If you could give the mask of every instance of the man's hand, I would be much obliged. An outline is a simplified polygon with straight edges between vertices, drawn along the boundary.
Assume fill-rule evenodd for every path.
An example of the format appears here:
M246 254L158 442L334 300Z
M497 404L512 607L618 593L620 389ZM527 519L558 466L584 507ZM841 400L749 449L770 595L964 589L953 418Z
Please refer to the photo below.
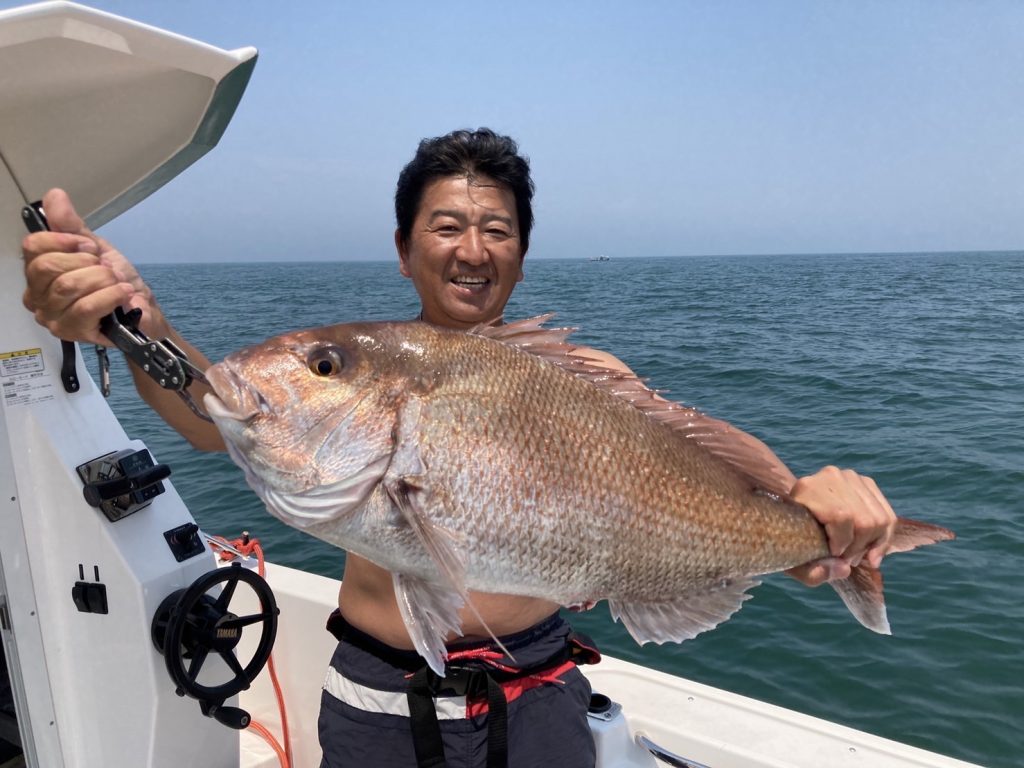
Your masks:
M99 320L118 307L140 308L143 312L142 329L150 337L161 338L162 317L156 308L151 292L132 264L106 241L96 236L87 228L63 190L53 188L43 198L43 206L51 231L31 234L24 238L22 246L27 287L23 295L23 303L39 323L60 339L111 345L99 330Z
M833 561L820 561L792 569L788 573L809 586L816 586L828 580L845 578L850 574L850 569L864 561L877 569L888 549L896 524L896 517L889 503L872 479L848 469L843 470L829 466L812 475L799 479L790 493L795 501L806 506L825 528Z

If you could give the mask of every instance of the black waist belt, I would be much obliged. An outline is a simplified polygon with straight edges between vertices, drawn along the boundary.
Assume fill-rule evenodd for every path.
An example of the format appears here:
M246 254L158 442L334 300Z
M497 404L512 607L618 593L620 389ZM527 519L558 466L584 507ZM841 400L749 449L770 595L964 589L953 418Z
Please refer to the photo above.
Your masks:
M528 676L557 667L570 660L577 664L598 663L600 654L592 640L582 633L570 632L564 645L548 658L526 667L509 670L494 668L481 661L467 660L449 663L442 678L422 663L421 657L412 665L409 653L391 649L351 626L335 611L328 620L327 628L338 640L350 643L412 673L407 691L411 727L418 768L446 768L442 738L433 699L439 695L463 696L478 699L486 698L488 705L487 768L508 768L507 730L507 701L501 683Z
M485 695L488 703L487 726L487 768L508 768L507 735L507 701L501 686L488 669L459 665L447 665L445 677L441 678L426 665L412 676L407 693L414 747L418 768L445 768L446 764L442 738L434 704L434 696L445 693L476 698Z

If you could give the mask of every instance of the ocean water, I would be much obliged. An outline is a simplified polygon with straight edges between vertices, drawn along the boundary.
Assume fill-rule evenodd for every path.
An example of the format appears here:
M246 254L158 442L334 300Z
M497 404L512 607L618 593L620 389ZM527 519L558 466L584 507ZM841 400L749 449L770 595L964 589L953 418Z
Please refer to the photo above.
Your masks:
M804 712L994 768L1024 765L1024 595L1020 575L1024 560L1024 385L1024 254L950 253L633 259L598 262L527 259L526 277L509 306L510 319L556 310L559 323L580 327L576 339L619 356L654 386L759 435L800 475L834 463L873 476L899 514L948 526L959 539L889 559L883 567L893 637L878 636L860 627L829 588L809 589L783 576L770 576L732 621L683 645L639 648L602 606L575 619L608 653ZM321 263L143 265L141 270L181 332L214 359L280 331L344 321L411 318L419 310L416 295L393 263ZM341 552L270 519L227 457L196 454L135 398L124 362L114 360L112 404L130 435L145 440L159 460L172 465L174 483L205 531L233 536L244 528L259 536L272 560L337 578L344 562Z

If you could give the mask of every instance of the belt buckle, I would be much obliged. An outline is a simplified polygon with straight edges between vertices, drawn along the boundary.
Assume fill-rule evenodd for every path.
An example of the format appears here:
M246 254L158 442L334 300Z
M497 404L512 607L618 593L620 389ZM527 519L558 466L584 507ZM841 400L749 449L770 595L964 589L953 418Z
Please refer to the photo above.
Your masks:
M439 694L451 692L451 695L460 696L471 696L480 688L479 681L486 673L477 668L461 665L452 665L447 668L445 677L438 681L437 688Z

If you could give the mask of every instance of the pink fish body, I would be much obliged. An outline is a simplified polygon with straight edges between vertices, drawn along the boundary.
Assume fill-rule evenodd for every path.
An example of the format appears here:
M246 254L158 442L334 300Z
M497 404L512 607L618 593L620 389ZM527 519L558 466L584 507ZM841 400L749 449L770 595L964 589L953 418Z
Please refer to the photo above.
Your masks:
M565 341L568 329L543 329L544 317L466 333L415 322L340 325L288 334L231 355L206 373L216 393L205 404L224 436L229 451L271 513L289 524L392 570L398 602L413 643L437 672L444 668L444 637L460 629L459 615L469 590L540 597L569 606L605 599L638 642L684 641L730 618L762 576L829 556L824 530L804 507L787 498L794 476L762 443L693 409L660 399L637 378L590 364ZM879 572L862 564L847 581L833 584L858 619L874 631L888 632ZM901 519L892 548L895 552L953 537L951 531L927 524Z

